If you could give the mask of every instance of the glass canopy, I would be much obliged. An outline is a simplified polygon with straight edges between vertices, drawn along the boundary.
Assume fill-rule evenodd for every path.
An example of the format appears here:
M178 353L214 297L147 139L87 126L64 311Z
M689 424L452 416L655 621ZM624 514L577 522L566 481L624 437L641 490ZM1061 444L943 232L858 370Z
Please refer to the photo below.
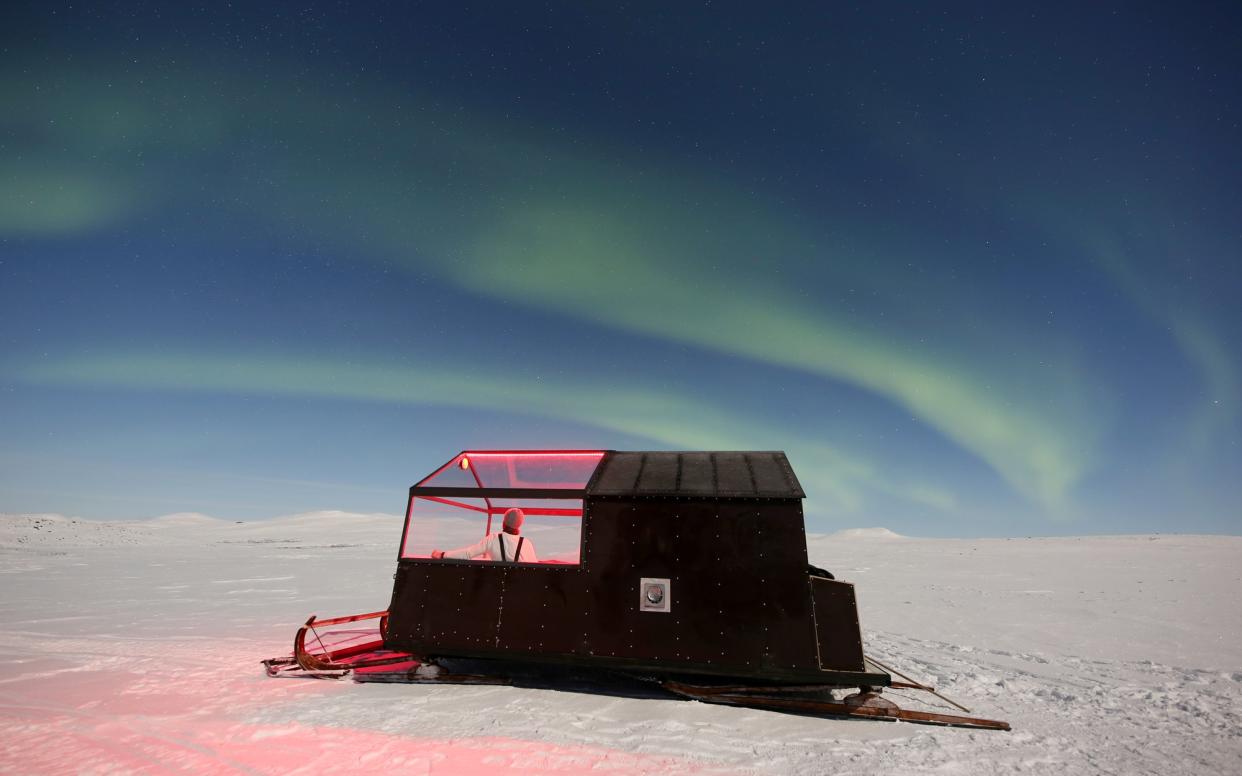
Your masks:
M400 554L401 559L432 560L435 550L457 550L474 546L499 530L503 515L511 508L521 509L525 517L520 532L538 556L537 566L580 564L583 501L582 494L604 455L604 451L463 451L412 488ZM484 556L482 562L495 562L501 559Z
M435 472L418 483L415 487L488 488L520 488L566 490L581 490L585 488L603 456L605 451L576 451L463 451Z

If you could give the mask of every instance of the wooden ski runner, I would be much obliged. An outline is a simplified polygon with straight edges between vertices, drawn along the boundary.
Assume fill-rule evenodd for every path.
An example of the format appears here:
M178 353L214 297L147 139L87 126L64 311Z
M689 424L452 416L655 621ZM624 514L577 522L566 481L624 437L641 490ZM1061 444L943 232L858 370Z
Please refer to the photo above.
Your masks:
M1011 730L1007 722L966 716L902 709L873 693L859 693L860 702L822 700L811 698L789 697L793 693L827 688L816 688L804 686L794 688L730 686L699 686L669 680L661 682L662 686L675 694L704 702L828 715L906 721L915 723L1001 730Z

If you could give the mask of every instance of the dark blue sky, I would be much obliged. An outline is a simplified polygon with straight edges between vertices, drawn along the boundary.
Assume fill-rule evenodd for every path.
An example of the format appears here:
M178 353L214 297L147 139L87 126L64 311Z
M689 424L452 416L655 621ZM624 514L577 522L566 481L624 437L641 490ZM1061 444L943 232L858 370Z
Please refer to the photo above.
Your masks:
M690 6L308 4L241 9L7 3L0 21L0 511L50 511L105 518L197 511L240 520L313 509L399 512L405 487L463 448L786 449L805 486L811 530L876 524L919 535L1006 535L1159 531L1238 532L1242 527L1239 307L1242 247L1239 18L1231 4L924 5Z

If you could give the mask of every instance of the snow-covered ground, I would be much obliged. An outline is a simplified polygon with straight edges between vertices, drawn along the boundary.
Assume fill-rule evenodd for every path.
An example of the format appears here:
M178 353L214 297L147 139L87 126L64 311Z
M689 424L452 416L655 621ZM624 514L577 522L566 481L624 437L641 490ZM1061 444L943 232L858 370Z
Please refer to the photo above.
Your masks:
M326 617L386 607L401 524L394 516L323 513L238 524L185 514L145 522L101 523L31 515L0 517L0 773L328 772L482 773L959 774L1221 774L1242 772L1242 610L1233 596L1242 586L1242 537L1152 536L993 540L904 539L879 529L810 537L810 559L856 584L866 646L873 656L939 688L980 715L1011 721L1010 733L866 721L826 720L673 700L632 699L505 687L411 686L265 678L257 661L288 651L294 628L312 612Z

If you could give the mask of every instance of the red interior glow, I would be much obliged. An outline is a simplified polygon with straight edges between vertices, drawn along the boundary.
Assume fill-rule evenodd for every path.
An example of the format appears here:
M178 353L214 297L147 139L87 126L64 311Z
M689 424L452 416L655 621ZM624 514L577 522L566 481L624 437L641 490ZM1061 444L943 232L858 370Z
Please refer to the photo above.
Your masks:
M547 450L545 451L468 451L469 456L480 457L504 457L508 458L517 457L551 458L570 457L589 457L602 458L604 451L563 451Z

